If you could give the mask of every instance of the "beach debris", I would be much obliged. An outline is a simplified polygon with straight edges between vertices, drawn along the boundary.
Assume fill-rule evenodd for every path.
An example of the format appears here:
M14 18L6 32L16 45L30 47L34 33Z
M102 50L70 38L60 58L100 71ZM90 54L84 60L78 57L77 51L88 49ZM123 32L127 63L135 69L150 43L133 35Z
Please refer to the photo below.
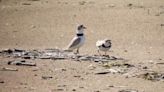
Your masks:
M36 50L29 50L13 49L8 49L0 51L0 56L5 56L17 58L28 59L45 59L60 60L65 60L69 59L77 61L87 61L102 62L108 62L112 60L125 60L122 58L118 58L114 56L109 56L111 57L107 56L91 55L79 55L75 54L72 52L65 51L57 49L52 49Z
M88 67L89 70L93 70L96 69L96 66L92 64L91 63Z
M112 74L118 73L122 73L122 71L118 69L109 69L107 70L111 72L109 73L114 73Z
M52 89L51 92L53 92L64 91L64 89L62 88L58 88L56 89Z
M116 62L112 63L106 63L102 66L107 68L116 67L126 67L124 68L136 67L134 65L124 62Z
M47 80L48 79L52 79L54 77L50 76L42 76L42 79Z
M41 1L39 0L27 0L30 1Z
M31 3L22 3L22 5L31 5Z
M36 66L36 63L28 61L22 60L15 60L13 61L8 61L8 65L12 65L23 66Z
M114 88L124 88L128 86L120 86L110 85L107 87Z
M29 84L25 83L21 82L20 85L27 85Z
M82 76L78 75L74 75L73 77L80 78Z
M124 89L122 90L117 91L119 92L140 92L138 90L130 89Z
M164 62L158 62L155 64L159 64L164 65Z
M3 67L1 70L4 71L18 71L18 69L14 68Z
M142 5L135 5L131 3L127 4L127 7L131 8L129 9L136 8L146 8Z
M37 71L41 68L37 67L34 67L33 66L32 71Z
M58 85L58 87L66 87L68 85L63 84L65 85Z
M141 78L148 80L155 81L164 81L164 74L162 73L160 73L152 71L150 72L148 72L140 74L136 77Z
M79 5L84 5L88 2L84 1L81 1L80 0Z
M102 75L106 74L111 73L109 70L105 69L106 70L103 70L95 72L95 74L100 75Z

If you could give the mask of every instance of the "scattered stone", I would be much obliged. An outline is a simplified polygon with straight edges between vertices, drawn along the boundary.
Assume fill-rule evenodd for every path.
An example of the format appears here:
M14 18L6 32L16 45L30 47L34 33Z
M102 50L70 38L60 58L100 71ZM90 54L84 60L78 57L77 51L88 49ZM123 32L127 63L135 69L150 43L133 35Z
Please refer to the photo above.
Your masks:
M21 81L20 85L29 85L26 83L22 83Z
M110 7L112 8L115 7L115 4L111 4L107 6Z
M143 69L148 69L148 67L146 66L144 66Z
M62 68L61 70L63 71L67 71L67 69Z
M80 78L82 76L78 75L74 75L73 77Z
M124 50L124 52L129 52L126 50Z
M156 16L160 16L160 13L156 14L154 15Z
M33 59L35 57L27 56L22 56L23 59Z
M161 24L161 28L162 26L163 28L164 24Z
M107 87L114 87L114 85L110 85Z
M88 2L84 1L81 1L80 0L79 5L84 5Z
M82 86L78 87L83 89L85 87Z
M4 67L3 66L2 71L18 71L18 69L14 68L10 68Z
M116 62L114 63L108 63L104 64L104 67L108 68L115 67L125 67L128 68L133 67L135 66L127 63L124 63L120 62L122 63Z
M134 5L131 3L130 3L126 6L131 7Z
M164 62L158 62L155 64L160 64L164 65Z
M58 85L58 87L66 87L68 85Z
M97 72L94 74L101 75L102 75L110 73L111 72L107 70L105 71Z
M31 3L22 3L22 5L31 5Z
M117 58L113 56L109 57L109 55L105 56L97 56L93 55L95 56L85 55L77 55L71 52L61 50L57 49L46 49L42 51L36 50L29 50L29 51L18 49L8 49L6 50L2 50L0 53L0 55L12 57L16 58L31 59L47 59L60 60L71 59L77 61L88 61L103 62L109 62L111 60L124 60L121 58Z
M13 50L11 49L5 49L7 50L2 50L1 53L8 54L14 53L13 52Z
M107 87L114 88L125 88L127 86L117 86L111 85Z
M18 49L14 49L13 52L25 52L25 50Z
M8 65L12 65L23 66L36 66L36 63L31 62L23 60L20 60L16 61L10 61L9 60Z
M160 57L158 60L162 60Z
M118 70L114 69L108 69L109 72L114 74L117 73L121 73L121 71L117 69Z
M48 79L52 79L54 77L50 76L42 76L42 79L47 80Z
M95 90L97 91L93 91L96 92L102 92L98 90Z
M97 67L92 64L91 64L88 66L89 70L92 70L97 69L95 68Z
M117 91L119 92L140 92L138 90L128 89L124 89L122 90Z
M1 84L6 83L4 81L0 81Z
M64 89L62 88L59 88L51 90L51 92L53 92L64 91Z
M72 89L72 91L76 91L76 89Z
M156 81L164 80L164 74L156 72L148 72L141 74L136 77L142 78L147 80Z
M36 26L35 25L31 25L30 28L36 28Z
M38 71L39 69L39 67L36 67L32 68L32 71Z
M30 87L28 88L32 91L36 89L35 87Z
M41 1L39 0L27 0L30 1Z

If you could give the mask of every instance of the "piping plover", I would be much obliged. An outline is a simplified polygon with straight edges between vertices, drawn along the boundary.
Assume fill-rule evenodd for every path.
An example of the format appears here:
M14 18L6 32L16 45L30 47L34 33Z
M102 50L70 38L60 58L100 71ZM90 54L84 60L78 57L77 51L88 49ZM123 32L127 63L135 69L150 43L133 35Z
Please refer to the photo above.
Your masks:
M96 46L98 50L99 55L101 55L100 52L101 51L105 52L105 56L106 54L106 53L111 47L112 45L111 40L107 39L103 39L105 40L99 40L96 42Z
M79 48L83 45L85 41L85 37L83 33L85 31L83 30L87 28L86 27L82 25L80 25L78 27L77 26L76 35L72 40L67 47L67 51L68 50L74 51L72 50L77 49L76 51L77 55L79 52Z

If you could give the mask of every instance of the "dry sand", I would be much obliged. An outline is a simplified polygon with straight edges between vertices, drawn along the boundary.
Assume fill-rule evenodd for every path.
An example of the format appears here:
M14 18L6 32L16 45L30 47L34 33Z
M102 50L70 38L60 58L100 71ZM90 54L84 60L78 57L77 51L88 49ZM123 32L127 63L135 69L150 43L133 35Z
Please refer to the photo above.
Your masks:
M164 0L0 0L0 49L13 48L27 49L64 48L72 38L75 33L76 25L79 24L83 24L88 28L85 32L86 36L86 43L80 50L80 54L85 55L85 54L92 55L96 54L95 42L99 39L110 38L113 45L109 55L125 58L129 63L136 64L141 64L148 67L154 71L163 72L164 70L164 65L160 64L159 65L153 64L157 62L164 62L164 50L163 52L164 44ZM49 60L33 60L37 63L37 67L29 67L11 66L7 65L7 60L13 60L16 58L8 58L0 57L0 68L5 67L9 67L18 68L18 71L0 71L0 82L4 81L4 83L0 83L0 92L70 92L74 91L79 92L117 92L122 89L135 89L141 92L163 92L164 88L164 82L158 81L154 82L140 78L126 78L121 75L115 75L111 74L103 75L95 75L93 72L97 71L87 68L90 66L94 66L99 69L102 66L98 63L92 62L79 62L67 60L61 60L57 61ZM43 75L53 76L52 79L45 80L41 79ZM118 87L108 87L112 85L116 86ZM35 72L35 68L37 68Z

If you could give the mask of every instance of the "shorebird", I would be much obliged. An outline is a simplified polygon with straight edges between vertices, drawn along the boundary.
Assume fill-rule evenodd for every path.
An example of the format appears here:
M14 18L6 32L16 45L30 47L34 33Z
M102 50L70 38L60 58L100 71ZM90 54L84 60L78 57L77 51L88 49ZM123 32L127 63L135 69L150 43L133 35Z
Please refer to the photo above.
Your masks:
M100 51L101 51L105 52L105 56L106 54L106 53L111 47L112 45L111 40L107 39L103 39L105 40L99 40L96 42L96 46L98 50L97 50L99 54L100 55L101 55Z
M80 24L77 28L75 37L73 38L67 47L67 50L72 51L76 49L76 54L80 53L79 52L79 48L84 44L85 40L85 38L84 33L83 33L86 28L85 26L81 25Z

